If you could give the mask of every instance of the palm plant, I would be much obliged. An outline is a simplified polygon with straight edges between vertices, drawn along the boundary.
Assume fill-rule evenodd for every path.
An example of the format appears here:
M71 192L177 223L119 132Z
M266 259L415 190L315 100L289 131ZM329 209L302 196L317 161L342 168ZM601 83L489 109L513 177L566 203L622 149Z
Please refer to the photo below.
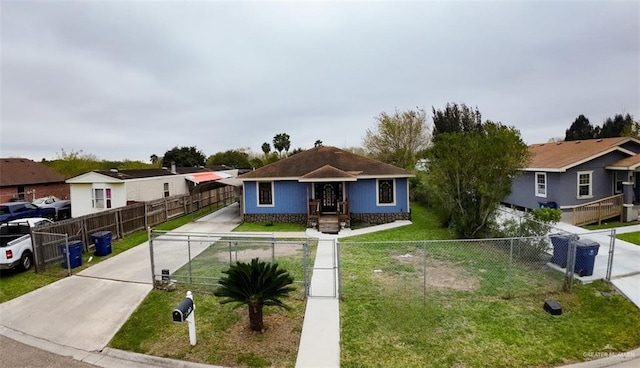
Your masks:
M249 263L237 262L224 272L227 276L219 280L219 287L213 295L226 298L219 303L237 303L237 307L244 305L248 305L250 328L254 331L263 331L263 306L276 306L286 309L290 309L281 301L295 288L291 286L293 279L288 272L278 267L278 263L269 263L255 258Z

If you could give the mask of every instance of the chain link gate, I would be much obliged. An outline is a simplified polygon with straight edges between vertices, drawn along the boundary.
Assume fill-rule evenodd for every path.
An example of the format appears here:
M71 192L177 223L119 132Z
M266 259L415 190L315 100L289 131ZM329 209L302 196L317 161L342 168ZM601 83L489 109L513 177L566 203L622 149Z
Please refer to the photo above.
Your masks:
M266 233L205 233L166 231L149 229L149 247L151 267L151 278L156 287L163 289L173 284L184 284L215 287L230 265L236 262L248 262L255 258L272 262L276 262L294 278L294 283L300 286L300 298L309 294L310 259L315 252L316 238L285 238Z
M339 242L335 239L317 239L317 249L314 262L309 264L307 268L308 277L306 279L310 281L307 293L307 297L323 297L336 298L340 296L340 282L339 259Z

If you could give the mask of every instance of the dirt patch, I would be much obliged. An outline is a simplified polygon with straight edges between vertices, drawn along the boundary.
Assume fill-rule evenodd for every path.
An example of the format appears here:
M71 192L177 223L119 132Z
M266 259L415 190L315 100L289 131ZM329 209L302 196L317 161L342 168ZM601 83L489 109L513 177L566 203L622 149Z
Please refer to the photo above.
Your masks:
M264 316L264 333L255 332L250 330L247 309L237 310L241 315L240 319L232 326L228 330L226 345L231 350L236 350L235 356L227 356L227 361L222 364L233 366L247 366L247 362L243 362L243 357L258 356L261 360L268 361L270 366L277 367L293 366L299 345L301 326L301 321L287 316L285 312L279 311L273 314ZM241 353L237 352L238 347L241 347Z
M259 258L265 260L270 260L273 253L277 260L278 257L292 256L297 255L302 253L302 246L281 246L275 248L275 250L272 254L272 249L267 247L263 248L250 248L234 250L231 253L233 262L239 261L240 262L245 262L250 261L254 258ZM215 255L217 259L223 261L229 261L229 252L222 252Z
M465 291L474 291L478 289L479 285L479 279L466 269L448 261L429 258L426 265L427 279L427 287L435 289L451 289ZM400 264L413 267L416 277L411 278L416 282L422 284L424 264L424 259L420 256L416 256L409 254L394 257ZM375 270L377 278L386 278L389 283L393 282L394 276L386 274L381 270ZM406 280L398 280L404 283Z

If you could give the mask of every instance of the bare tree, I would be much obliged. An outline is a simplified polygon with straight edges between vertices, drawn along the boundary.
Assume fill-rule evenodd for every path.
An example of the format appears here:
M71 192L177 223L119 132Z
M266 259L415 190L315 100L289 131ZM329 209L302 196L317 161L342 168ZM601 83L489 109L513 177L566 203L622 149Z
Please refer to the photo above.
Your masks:
M384 112L375 118L376 124L375 129L367 129L366 135L363 140L363 146L368 154L384 162L400 167L411 170L415 167L418 153L427 147L429 140L426 118L426 112L422 109L401 111L396 110L394 114L390 115Z

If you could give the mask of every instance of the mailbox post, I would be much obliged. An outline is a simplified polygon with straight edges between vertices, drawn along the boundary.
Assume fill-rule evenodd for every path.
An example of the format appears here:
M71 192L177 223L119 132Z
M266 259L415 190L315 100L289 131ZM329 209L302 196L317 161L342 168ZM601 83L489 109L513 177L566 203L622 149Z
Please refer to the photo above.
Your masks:
M190 345L195 346L197 342L196 336L195 319L195 305L193 301L193 296L191 291L187 291L186 298L183 299L172 313L173 321L177 323L181 323L186 320L188 324L189 330Z

